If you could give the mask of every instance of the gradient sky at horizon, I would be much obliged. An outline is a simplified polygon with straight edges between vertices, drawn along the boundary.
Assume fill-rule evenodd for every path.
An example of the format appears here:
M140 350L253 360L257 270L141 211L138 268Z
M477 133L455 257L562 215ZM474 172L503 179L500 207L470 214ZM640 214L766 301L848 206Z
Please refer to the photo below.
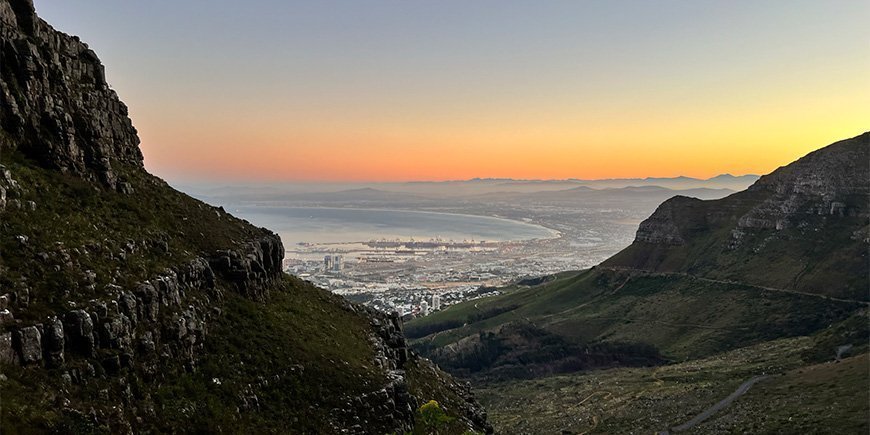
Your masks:
M130 108L149 170L170 180L261 181L275 180L374 181L433 180L502 177L537 179L638 177L683 175L707 178L721 173L766 173L819 147L870 130L870 2L866 1L536 1L245 1L220 0L123 2L108 0L35 0L36 12L59 30L79 36L101 56L109 83Z

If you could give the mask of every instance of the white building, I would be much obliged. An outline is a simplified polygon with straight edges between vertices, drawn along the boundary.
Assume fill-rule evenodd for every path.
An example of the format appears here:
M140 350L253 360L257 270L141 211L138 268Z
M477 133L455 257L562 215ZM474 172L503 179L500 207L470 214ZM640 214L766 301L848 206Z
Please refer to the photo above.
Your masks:
M429 308L428 304L425 300L421 302L420 307L420 315L423 316L427 316L429 313Z
M434 311L440 310L441 306L441 300L440 295L436 294L432 294L431 305L431 309Z

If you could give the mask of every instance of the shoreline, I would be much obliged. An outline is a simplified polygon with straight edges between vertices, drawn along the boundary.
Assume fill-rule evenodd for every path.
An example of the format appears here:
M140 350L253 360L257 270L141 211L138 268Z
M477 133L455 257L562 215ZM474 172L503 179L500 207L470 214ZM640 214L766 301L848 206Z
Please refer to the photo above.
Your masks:
M259 208L266 209L301 209L324 210L348 210L426 214L475 218L491 219L517 225L544 230L549 233L549 237L537 237L500 240L489 240L498 243L548 241L563 238L563 232L538 223L532 223L504 217L482 214L422 210L390 208L356 207L305 206L283 205L231 205L233 212L239 215L239 210L246 208L255 209ZM365 241L316 242L306 242L316 245L364 244L376 239L372 239ZM402 241L411 241L402 237L398 237ZM273 231L279 234L281 232L268 228Z

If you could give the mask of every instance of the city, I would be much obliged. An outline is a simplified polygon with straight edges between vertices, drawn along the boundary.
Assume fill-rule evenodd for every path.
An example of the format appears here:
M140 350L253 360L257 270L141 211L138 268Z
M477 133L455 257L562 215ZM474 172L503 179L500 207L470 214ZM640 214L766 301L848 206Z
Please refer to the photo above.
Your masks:
M386 312L397 312L406 318L422 316L462 301L498 294L497 288L526 279L544 276L567 270L576 270L590 267L632 242L636 223L651 211L641 207L610 209L573 207L507 208L492 206L487 209L461 210L465 212L504 216L553 229L554 237L519 241L429 240L401 239L338 243L299 243L287 246L284 267L286 271L352 300Z

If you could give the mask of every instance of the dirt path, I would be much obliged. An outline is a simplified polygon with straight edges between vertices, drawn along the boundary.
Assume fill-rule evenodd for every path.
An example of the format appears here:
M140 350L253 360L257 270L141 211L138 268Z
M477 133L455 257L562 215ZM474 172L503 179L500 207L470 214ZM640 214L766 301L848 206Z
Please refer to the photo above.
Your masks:
M687 430L699 424L714 414L730 405L735 400L747 392L751 386L768 377L766 376L755 376L742 384L729 396L705 410L688 421L680 425L672 427L669 431L667 430L659 432L659 435L668 435L670 431L679 432Z
M679 276L706 282L722 284L737 285L759 289L767 291L786 293L797 295L813 297L832 301L856 304L865 305L870 305L870 302L850 299L838 298L819 294L788 289L777 288L755 285L737 281L712 279L681 272L658 272L632 268L620 267L601 267L605 270L620 271L625 271L642 273L648 276Z

